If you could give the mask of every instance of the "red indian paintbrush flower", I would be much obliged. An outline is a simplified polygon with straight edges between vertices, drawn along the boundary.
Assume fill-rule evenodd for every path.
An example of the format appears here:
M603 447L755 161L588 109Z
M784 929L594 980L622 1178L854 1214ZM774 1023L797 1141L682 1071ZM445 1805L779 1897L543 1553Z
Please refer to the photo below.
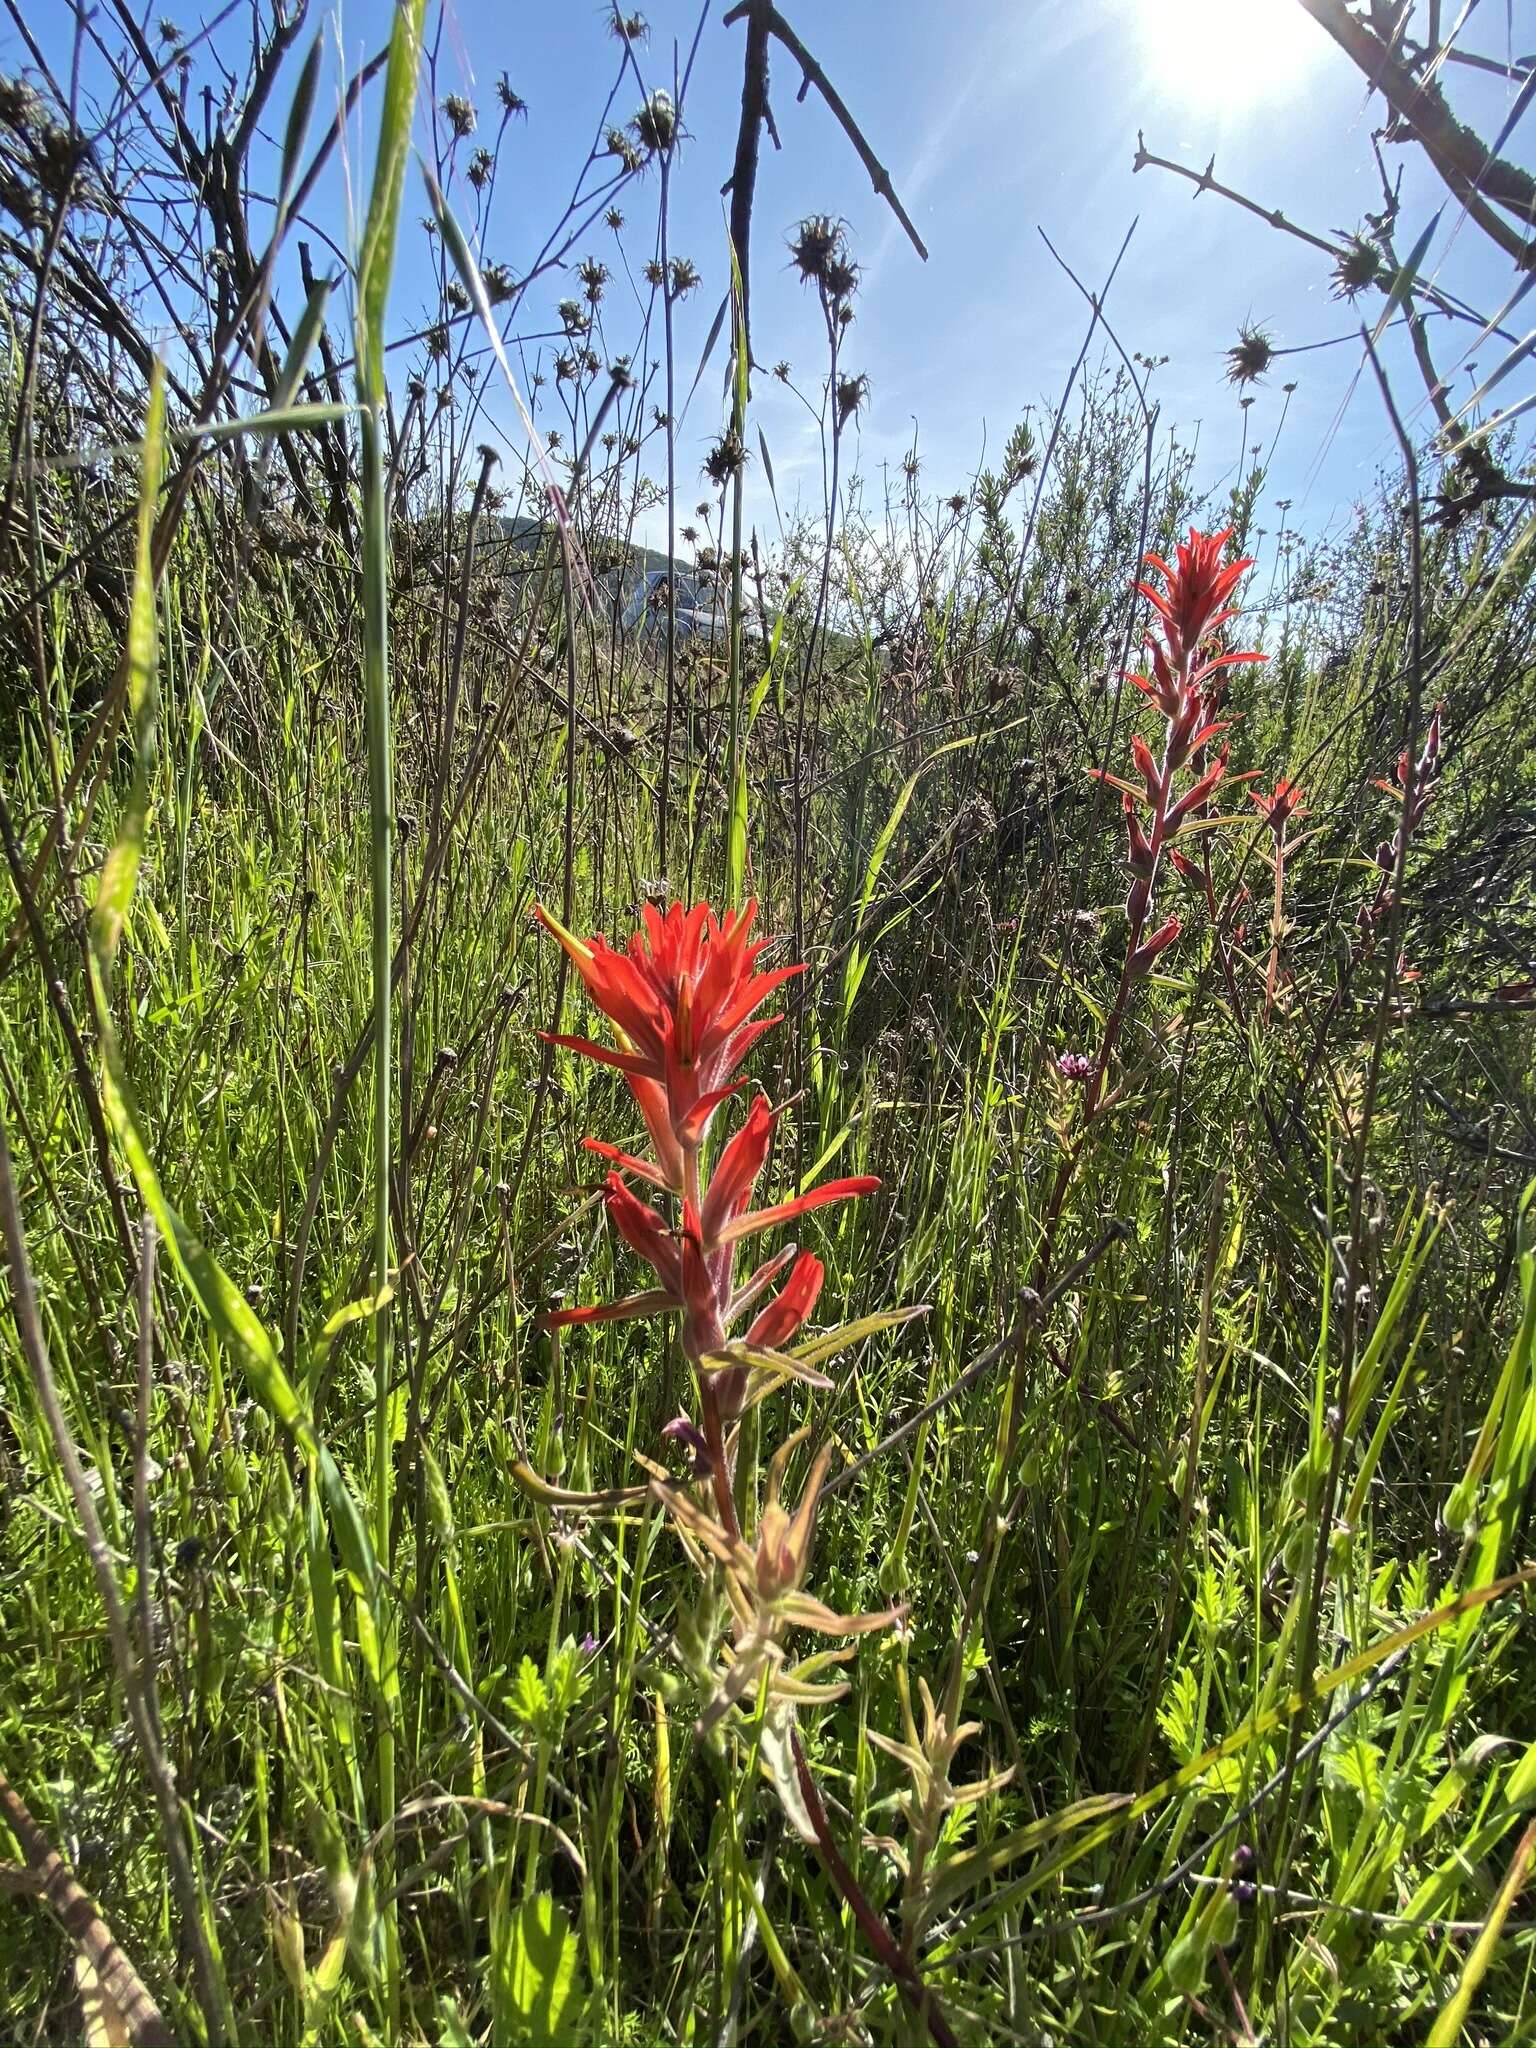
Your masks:
M1121 792L1127 837L1126 865L1132 877L1125 902L1128 932L1121 983L1087 1093L1086 1117L1096 1113L1133 982L1150 973L1159 956L1180 937L1181 921L1173 915L1149 931L1159 870L1165 851L1186 880L1207 877L1173 846L1176 839L1200 824L1228 766L1225 750L1211 758L1208 750L1229 724L1218 717L1223 671L1235 665L1266 660L1258 651L1228 650L1212 638L1237 614L1230 601L1252 559L1222 560L1230 530L1207 536L1192 528L1187 542L1178 545L1173 565L1155 554L1145 558L1165 587L1143 580L1137 587L1153 606L1154 620L1147 636L1148 669L1130 678L1165 720L1164 740L1160 758L1139 734L1130 740L1135 780L1095 769Z
M1304 799L1305 793L1300 785L1281 778L1276 780L1273 791L1267 795L1254 786L1248 791L1251 799L1259 808L1265 820L1277 837L1283 836L1291 820L1307 815Z
M780 1018L749 1019L776 988L804 969L796 965L757 974L754 963L770 941L748 942L756 903L719 921L706 903L687 910L676 902L663 914L645 905L644 930L633 935L624 951L613 950L602 936L582 942L540 905L535 915L565 948L595 1004L615 1025L616 1049L565 1034L546 1034L554 1042L623 1071L657 1151L656 1162L642 1162L591 1139L590 1148L674 1192L686 1192L682 1157L702 1140L714 1112L738 1084L731 1079L753 1043Z
M1221 556L1233 529L1206 536L1191 527L1188 542L1178 544L1173 567L1158 555L1149 554L1145 561L1164 576L1167 588L1161 592L1146 581L1137 585L1158 612L1168 661L1175 667L1191 667L1202 644L1215 630L1237 614L1227 601L1252 563L1252 557L1224 564ZM1263 658L1240 654L1235 660Z
M1154 606L1155 618L1148 639L1150 673L1136 673L1131 679L1164 716L1166 731L1160 760L1140 735L1132 736L1132 757L1140 785L1111 776L1122 792L1128 839L1126 861L1132 876L1126 907L1129 924L1126 980L1148 973L1159 954L1180 935L1179 920L1169 917L1153 934L1145 935L1161 856L1186 824L1202 818L1226 770L1226 753L1207 760L1206 750L1228 727L1217 716L1220 672L1233 665L1265 660L1257 651L1234 651L1211 645L1211 636L1236 615L1229 601L1252 559L1223 563L1222 555L1231 530L1208 536L1191 529L1188 542L1178 545L1174 566L1153 554L1146 561L1163 576L1165 590L1143 581L1136 587ZM1188 767L1193 780L1175 795L1176 778Z
M705 1185L700 1161L704 1138L716 1110L741 1085L733 1076L756 1038L781 1019L752 1017L771 992L802 968L793 966L758 973L755 963L770 941L748 941L756 905L719 919L706 903L687 910L676 902L663 914L646 907L645 926L620 953L600 937L582 942L541 906L536 914L566 949L599 1010L614 1024L616 1049L566 1034L546 1034L553 1042L620 1069L636 1099L657 1154L652 1161L590 1137L583 1143L613 1164L602 1194L614 1230L652 1267L660 1286L615 1301L556 1311L545 1320L551 1328L671 1311L682 1313L682 1343L720 1420L738 1412L745 1392L746 1368L727 1355L731 1329L793 1260L783 1291L760 1310L740 1340L750 1352L780 1351L810 1317L823 1281L821 1261L792 1247L764 1263L739 1288L734 1280L737 1244L815 1208L875 1190L879 1180L861 1175L832 1181L775 1204L751 1206L778 1120L765 1095L756 1096ZM681 1198L677 1227L632 1192L621 1175L627 1171Z

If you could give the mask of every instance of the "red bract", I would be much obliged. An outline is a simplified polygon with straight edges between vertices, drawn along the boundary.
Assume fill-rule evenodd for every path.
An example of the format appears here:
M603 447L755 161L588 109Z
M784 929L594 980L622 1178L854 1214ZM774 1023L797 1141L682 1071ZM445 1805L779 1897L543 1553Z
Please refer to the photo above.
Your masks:
M1307 815L1301 786L1281 778L1276 781L1273 792L1267 795L1255 787L1249 790L1250 799L1258 806L1266 821L1278 837L1283 834L1292 818Z
M801 969L795 966L758 973L754 964L769 941L748 942L755 906L719 921L708 905L671 905L664 915L647 908L644 927L621 953L602 940L580 941L541 906L536 915L564 946L596 1003L615 1026L616 1049L566 1034L546 1034L556 1043L620 1069L636 1098L657 1152L652 1161L591 1137L583 1142L613 1165L602 1195L614 1230L654 1271L658 1287L614 1302L559 1310L546 1319L551 1328L665 1311L681 1312L683 1349L702 1377L707 1428L739 1410L747 1374L727 1356L730 1330L795 1254L793 1246L760 1269L738 1291L734 1278L736 1246L750 1236L824 1205L871 1192L880 1184L873 1176L855 1176L821 1184L780 1203L750 1207L778 1120L765 1095L756 1096L705 1185L700 1158L704 1136L716 1108L739 1084L731 1079L749 1047L777 1018L748 1021L772 990ZM757 1313L744 1340L754 1350L779 1350L800 1330L815 1304L824 1277L820 1260L801 1253L780 1295ZM681 1198L676 1228L633 1192L621 1176L627 1171Z
M1188 542L1177 545L1175 565L1170 566L1162 557L1149 554L1146 559L1166 580L1165 592L1146 581L1137 586L1159 613L1168 662L1174 670L1191 666L1203 640L1236 614L1227 603L1253 558L1223 564L1222 555L1232 529L1206 536L1191 527ZM1249 655L1235 659L1262 658Z
M601 936L582 942L540 905L535 915L565 948L594 1002L615 1027L616 1047L610 1048L580 1037L546 1033L554 1042L615 1067L625 1074L657 1151L655 1166L637 1168L678 1193L684 1190L683 1155L702 1140L715 1111L736 1086L732 1078L754 1041L779 1018L750 1019L775 988L804 969L795 965L757 974L754 964L770 941L749 942L756 903L719 921L707 903L688 909L676 902L664 914L646 905L643 927L620 953ZM612 1158L612 1148L592 1146Z

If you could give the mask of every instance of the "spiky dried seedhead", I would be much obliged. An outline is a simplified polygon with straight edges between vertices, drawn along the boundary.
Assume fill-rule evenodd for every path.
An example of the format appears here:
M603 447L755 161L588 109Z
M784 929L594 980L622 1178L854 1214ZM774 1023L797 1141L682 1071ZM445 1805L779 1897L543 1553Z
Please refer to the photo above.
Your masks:
M475 109L469 100L461 94L449 93L442 101L441 110L456 139L464 139L474 131L477 119Z
M643 148L651 154L665 154L672 149L678 134L677 113L670 96L665 90L659 88L652 92L633 118L631 125Z
M609 24L610 33L617 39L631 45L648 41L650 31L648 22L642 14L635 12L626 14L615 4L610 15Z
M742 469L747 459L747 452L744 442L734 428L728 428L713 445L704 459L703 471L713 484L721 488Z
M1334 263L1332 290L1334 296L1352 301L1362 292L1385 282L1387 267L1383 254L1374 242L1357 233L1351 236Z
M870 386L867 374L861 373L857 375L840 374L837 379L835 391L836 423L839 431L859 413L868 398Z
M601 299L610 275L607 266L600 261L589 257L579 264L577 273L582 285L584 295L590 305L596 305Z
M671 293L674 300L680 299L698 287L701 281L701 273L689 257L676 257L671 262Z
M611 127L607 132L605 139L606 152L619 160L625 171L630 172L638 171L643 162L643 156L633 137L624 130L617 127Z
M845 224L831 215L819 214L803 218L789 239L790 254L802 280L826 287L829 268L835 263L847 261Z
M1272 336L1263 326L1244 326L1240 328L1237 343L1226 351L1227 375L1229 383L1239 386L1260 380L1270 368L1275 352Z
M512 88L507 72L503 71L498 78L496 89L499 102L507 117L526 116L528 103Z
M845 325L852 317L851 300L857 290L860 277L859 267L845 251L836 256L827 267L824 280L824 288L828 298L837 306L840 321Z
M23 137L42 117L42 107L37 95L25 81L0 75L0 124Z

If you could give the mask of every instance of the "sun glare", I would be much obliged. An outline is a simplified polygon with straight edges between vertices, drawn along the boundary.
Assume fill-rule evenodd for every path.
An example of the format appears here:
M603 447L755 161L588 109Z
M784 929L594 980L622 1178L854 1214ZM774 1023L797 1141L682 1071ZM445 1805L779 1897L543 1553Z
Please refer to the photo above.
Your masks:
M1295 0L1138 0L1138 21L1148 71L1160 95L1190 107L1243 109L1297 90L1326 44L1322 33Z

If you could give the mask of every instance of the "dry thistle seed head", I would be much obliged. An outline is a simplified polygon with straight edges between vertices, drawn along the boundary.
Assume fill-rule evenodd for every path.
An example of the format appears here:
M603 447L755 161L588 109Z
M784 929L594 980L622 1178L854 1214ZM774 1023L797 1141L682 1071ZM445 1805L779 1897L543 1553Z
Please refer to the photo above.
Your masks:
M557 314L568 335L586 334L591 324L590 313L579 300L567 298L558 303Z
M703 470L713 484L721 488L742 469L747 458L747 451L744 442L734 428L728 428L712 446L703 462Z
M1335 296L1353 301L1361 292L1386 280L1386 262L1378 246L1358 233L1351 236L1335 262L1333 273L1332 291Z
M557 382L574 381L578 374L578 366L574 357L566 352L558 352L554 358L554 366Z
M1264 327L1243 325L1240 329L1237 343L1226 351L1228 381L1239 386L1261 379L1271 366L1275 353L1272 337Z
M496 90L500 105L507 116L526 116L527 103L511 86L508 74L504 70L498 78Z
M829 215L819 214L803 218L789 239L790 253L803 281L825 285L828 268L845 248L845 231L843 222Z
M648 22L644 16L637 12L626 14L616 4L612 10L609 22L610 33L616 38L629 44L639 43L648 40L650 31Z
M494 168L495 160L492 151L482 146L474 151L467 170L467 175L472 186L478 190L483 188L488 181Z
M470 301L468 292L458 280L454 279L449 281L445 288L445 301L454 311L462 313L468 309Z
M39 188L52 199L61 200L68 190L81 163L81 148L68 129L50 120L43 127L34 145L34 171ZM87 196L77 188L75 200L80 201Z
M41 105L35 92L24 81L0 75L0 124L20 135L25 135L41 116Z
M787 359L780 359L774 366L772 374L779 382L788 383L791 373L791 366Z
M441 110L456 139L466 139L473 131L476 125L476 112L470 101L462 95L450 92L442 101Z
M622 129L615 126L608 130L605 139L606 153L618 158L626 172L638 171L643 162L643 157L633 138Z
M604 218L605 225L615 233L621 232L625 224L625 217L621 210L616 207L607 209Z
M509 267L504 264L497 263L486 266L481 273L487 296L492 305L503 303L513 295L516 289L516 281Z
M850 301L857 290L860 277L859 267L847 254L839 254L827 265L823 286L829 300L837 306L840 323L846 325L853 317Z
M672 260L671 271L671 291L674 299L681 298L696 288L701 281L701 274L692 260L686 257L679 257Z
M845 427L849 420L856 416L867 400L870 388L867 373L855 375L840 374L837 380L835 394L836 422L839 429Z
M642 273L646 282L653 288L659 289L665 283L665 271L659 259L654 258L647 260Z
M607 266L597 259L588 257L579 264L577 274L582 285L584 295L590 305L596 305L601 299L610 275Z
M670 96L664 89L659 88L652 92L633 118L631 125L644 149L653 154L665 154L672 148L678 133L677 113Z
M424 337L428 355L434 359L439 359L446 355L449 343L447 328L439 324L429 329Z

